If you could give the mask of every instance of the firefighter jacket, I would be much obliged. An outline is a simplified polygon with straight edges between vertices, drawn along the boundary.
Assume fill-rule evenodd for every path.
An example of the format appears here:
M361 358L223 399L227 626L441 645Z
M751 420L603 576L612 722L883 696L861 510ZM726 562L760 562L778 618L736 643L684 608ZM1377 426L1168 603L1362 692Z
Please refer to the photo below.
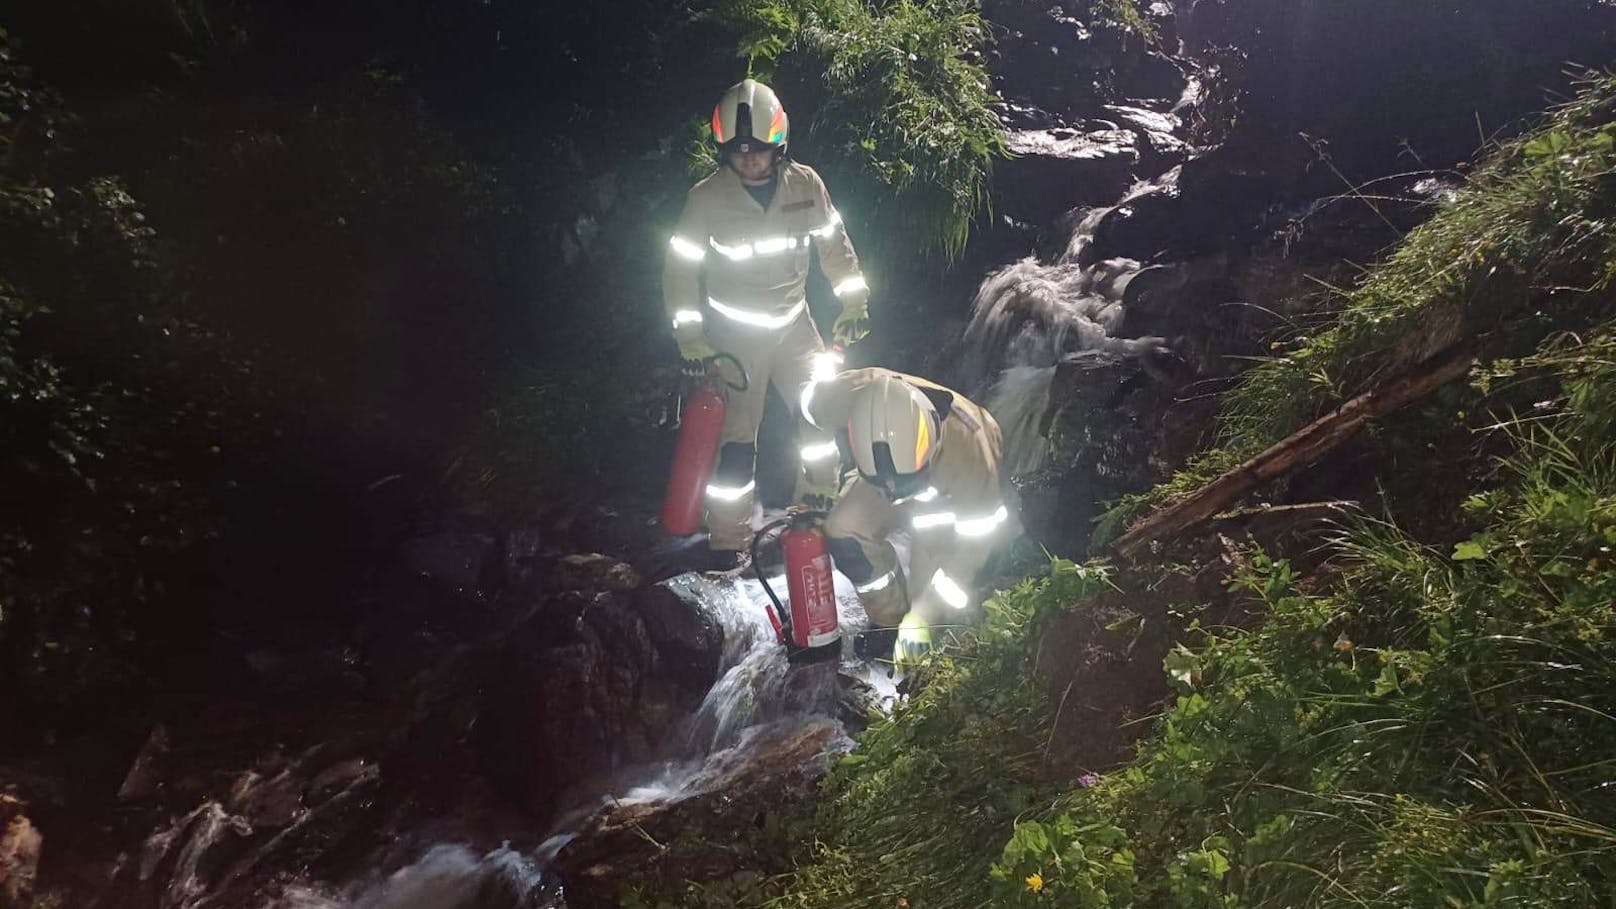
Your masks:
M1014 524L1001 483L1001 431L993 416L964 396L928 380L879 368L845 371L829 381L809 384L800 403L808 421L830 431L846 426L854 392L880 375L894 376L920 389L936 406L941 422L940 438L926 477L928 488L906 499L891 501L872 484L853 479L827 519L826 530L837 567L852 581L874 624L895 626L912 605L926 624L939 623L969 605L969 590L994 548L1014 535ZM899 561L886 536L899 528L912 532L911 577L905 585L895 584Z
M767 329L783 329L806 311L805 283L814 249L837 296L845 301L868 294L857 257L819 175L809 166L789 161L777 168L778 184L768 209L761 207L731 168L725 167L692 187L665 256L663 287L667 315L677 332L711 318Z

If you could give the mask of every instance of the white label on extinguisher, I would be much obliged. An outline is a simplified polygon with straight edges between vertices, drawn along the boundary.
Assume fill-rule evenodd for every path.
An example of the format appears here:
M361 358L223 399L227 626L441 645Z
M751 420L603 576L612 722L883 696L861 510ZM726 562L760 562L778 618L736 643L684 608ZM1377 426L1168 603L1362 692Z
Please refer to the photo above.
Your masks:
M812 560L803 570L803 588L805 593L807 617L807 647L817 647L839 639L838 617L829 554L823 554Z

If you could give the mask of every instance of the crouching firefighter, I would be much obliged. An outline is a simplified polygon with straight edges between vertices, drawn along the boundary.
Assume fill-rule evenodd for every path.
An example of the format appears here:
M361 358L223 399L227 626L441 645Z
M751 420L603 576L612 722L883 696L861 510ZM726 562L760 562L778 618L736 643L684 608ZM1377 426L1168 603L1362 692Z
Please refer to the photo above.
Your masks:
M817 426L843 428L856 473L825 521L834 566L853 582L873 628L857 640L861 657L909 659L930 647L933 628L960 624L971 612L973 583L995 548L1013 537L1015 524L1000 485L1001 430L991 415L959 393L920 378L880 368L851 370L805 388L801 404L804 416ZM889 535L907 528L912 542L908 575L904 574Z
M700 375L717 352L733 356L750 379L748 389L728 394L717 466L705 493L710 551L696 556L706 569L734 568L751 541L756 439L769 385L794 407L814 371L816 354L824 371L826 350L807 308L806 281L815 253L843 308L832 332L839 347L850 345L867 334L867 288L854 250L822 180L813 169L787 159L788 117L771 88L748 79L728 89L714 110L712 125L721 163L719 171L696 184L690 191L666 253L663 283L665 304L687 375ZM795 498L815 508L826 508L835 492L838 462L834 436L798 421L802 467Z

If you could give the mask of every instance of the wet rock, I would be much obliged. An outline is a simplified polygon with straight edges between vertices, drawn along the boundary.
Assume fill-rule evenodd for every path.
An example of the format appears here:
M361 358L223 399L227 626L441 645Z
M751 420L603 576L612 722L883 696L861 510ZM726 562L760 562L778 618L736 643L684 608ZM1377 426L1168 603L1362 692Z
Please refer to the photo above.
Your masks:
M635 608L644 621L651 640L658 654L662 670L676 683L694 692L705 692L717 678L724 649L724 632L717 619L698 604L682 597L663 585L652 585L637 591L634 600Z
M522 592L531 592L537 588L546 560L544 556L544 545L548 536L542 527L529 524L507 527L503 552L503 581L507 589Z
M1253 224L1274 199L1277 188L1267 173L1246 168L1243 162L1223 149L1170 170L1149 192L1136 194L1107 213L1095 228L1093 242L1084 250L1082 264L1122 256L1148 261L1161 256L1176 259L1213 252L1230 244L1251 241Z
M681 789L684 794L662 801L608 804L581 825L577 834L557 855L555 865L565 881L569 906L576 909L616 906L617 889L626 884L655 885L669 881L721 881L728 886L757 880L744 853L715 847L758 825L769 816L812 797L830 761L852 745L835 722L823 719L761 727L733 748L712 756L703 772Z
M252 771L244 772L232 787L228 803L231 810L243 816L256 828L275 829L288 826L302 813L304 782L290 770L286 770L267 779Z
M497 575L502 569L497 534L490 521L466 517L452 522L450 527L430 535L406 541L401 548L401 557L406 567L412 571L432 578L454 589L469 589L481 586L497 586Z
M1100 129L1088 132L1060 128L1048 130L1021 130L1008 133L1007 146L1015 157L998 165L994 173L997 206L1010 217L1035 223L1047 223L1075 206L1100 204L1116 199L1130 186L1140 155L1133 132L1117 129Z
M1119 68L1116 78L1123 87L1123 96L1139 99L1150 99L1175 103L1182 95L1188 83L1188 77L1178 63L1163 53L1151 51L1132 58L1125 67Z
M564 555L557 563L554 586L564 590L585 591L609 590L616 591L627 591L636 588L640 582L639 574L629 565L598 553Z
M156 795L162 780L170 748L168 729L160 723L153 728L121 784L117 796L120 802L142 801Z
M217 801L208 801L146 838L132 878L126 875L119 885L120 906L165 909L189 909L207 892L211 880L245 852L246 840L254 832L245 820L229 813Z
M1050 386L1050 403L1044 419L1049 451L1043 468L1020 481L1022 521L1031 535L1057 552L1088 553L1095 520L1102 515L1103 504L1149 488L1164 477L1174 462L1196 448L1198 433L1210 416L1211 404L1181 404L1177 392L1190 378L1167 358L1158 356L1124 357L1092 351L1062 361Z
M1177 115L1127 105L1105 105L1104 112L1138 135L1142 158L1141 177L1155 177L1188 158L1192 150L1190 145L1177 135L1182 125Z
M843 674L837 674L838 685L837 716L844 727L851 733L862 731L874 717L883 712L886 705L881 693L864 680Z
M0 909L25 909L32 905L43 838L24 813L25 805L13 796L0 795Z
M532 617L506 635L505 647L495 659L491 683L478 708L475 732L479 762L500 790L543 819L555 809L561 793L583 781L606 773L624 761L640 755L650 742L666 732L665 728L648 728L641 710L656 664L656 653L643 620L623 595L606 591L590 597L568 591L544 604Z
M327 859L343 845L361 839L377 825L377 797L382 781L380 768L373 763L361 769L328 798L315 805L289 827L267 838L260 836L253 841L252 848L230 862L216 865L204 898L194 902L194 909L225 909L236 906L263 905L276 887L276 877L286 869L307 867L312 863ZM235 831L250 837L253 832L242 820L231 818Z
M1325 141L1333 166L1353 181L1414 168L1441 169L1471 158L1484 135L1512 134L1554 98L1568 96L1565 60L1594 64L1607 60L1616 41L1616 5L1588 0L1473 0L1463 4L1393 0L1196 0L1185 22L1186 43L1194 52L1221 46L1239 47L1245 57L1238 78L1242 93L1239 133L1289 185L1309 181L1308 196L1341 189L1332 169L1312 167L1314 156L1301 135Z
M1011 131L1026 130L1045 130L1065 127L1069 125L1060 116L1032 104L1013 101L998 101L989 105L1006 129Z

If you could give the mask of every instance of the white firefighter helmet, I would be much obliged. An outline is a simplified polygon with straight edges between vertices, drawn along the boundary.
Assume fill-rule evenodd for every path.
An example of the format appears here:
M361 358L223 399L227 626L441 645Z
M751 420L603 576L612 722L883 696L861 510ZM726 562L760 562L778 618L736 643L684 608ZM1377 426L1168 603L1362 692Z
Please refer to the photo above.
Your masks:
M941 427L938 412L930 399L916 387L894 376L884 375L859 388L852 398L848 425L849 441L855 464L861 476L895 498L913 495L925 486L924 479L938 448Z
M774 149L784 153L789 135L789 120L779 99L769 86L748 78L728 89L714 109L712 123L714 138L721 150L727 152L748 152Z

